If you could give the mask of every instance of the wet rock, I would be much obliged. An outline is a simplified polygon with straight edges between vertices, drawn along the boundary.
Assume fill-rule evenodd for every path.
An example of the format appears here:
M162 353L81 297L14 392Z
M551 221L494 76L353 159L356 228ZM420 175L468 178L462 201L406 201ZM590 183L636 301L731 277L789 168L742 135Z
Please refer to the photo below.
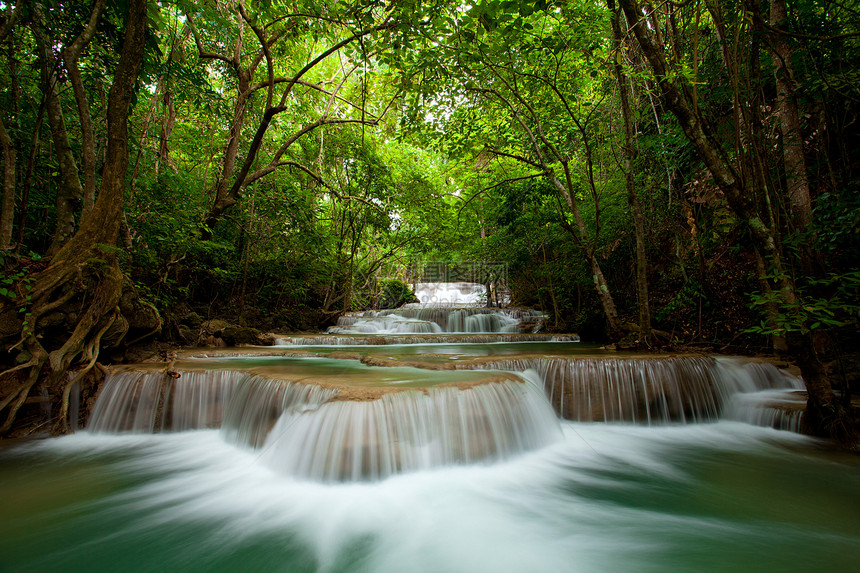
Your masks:
M193 311L189 311L186 315L182 316L180 320L180 324L185 325L190 328L196 330L200 328L203 321L201 316L197 313Z
M211 334L215 334L230 326L230 324L227 320L215 319L213 320L207 321L202 324L202 328L207 332Z
M260 331L254 328L235 325L228 325L220 330L220 336L228 346L235 346L241 344L257 344L261 335Z
M161 328L161 319L158 312L154 306L144 301L140 298L136 288L129 280L125 280L123 284L122 293L119 302L119 306L122 314L128 322L128 325L131 335L149 332L157 333Z
M272 346L278 344L278 336L274 333L268 332L259 335L257 342L257 344L264 346Z

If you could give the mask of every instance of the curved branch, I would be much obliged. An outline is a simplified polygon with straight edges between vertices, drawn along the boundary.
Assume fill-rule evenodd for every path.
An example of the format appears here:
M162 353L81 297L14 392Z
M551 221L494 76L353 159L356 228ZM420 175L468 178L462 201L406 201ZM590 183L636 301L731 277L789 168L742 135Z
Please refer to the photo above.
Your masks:
M222 61L235 68L239 64L232 58L219 53L209 52L204 49L196 28L193 18L189 12L185 14L187 24L194 38L198 53L199 58L204 59L209 59Z
M325 89L322 85L302 80L294 82L298 85L319 91L321 93L334 97L336 100L346 104L356 109L361 109L361 106L339 95L335 92ZM257 91L268 87L268 82L259 82L259 83L252 85L249 90L251 92ZM277 84L289 82L292 79L283 77L276 77L273 81ZM369 117L376 117L372 113L366 112Z

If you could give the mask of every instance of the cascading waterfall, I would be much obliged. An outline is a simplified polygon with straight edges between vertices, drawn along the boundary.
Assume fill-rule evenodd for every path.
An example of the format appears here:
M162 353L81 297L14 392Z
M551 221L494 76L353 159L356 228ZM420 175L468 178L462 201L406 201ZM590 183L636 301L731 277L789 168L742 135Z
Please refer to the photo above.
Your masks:
M499 309L472 307L411 304L395 310L368 311L349 313L339 317L337 325L328 329L328 334L415 334L446 333L519 333L524 325L534 329L538 327L544 316L541 312L528 309Z
M179 431L204 428L220 427L225 407L238 383L246 374L240 371L224 370L225 371L184 372L178 380L159 372L143 372L129 371L110 374L106 380L96 403L87 428L91 432L115 433L120 432L149 433L168 430Z
M725 418L750 424L794 432L800 432L807 399L806 392L796 389L767 390L746 394L737 394L732 396L725 409Z
M447 282L445 283L419 283L415 284L414 292L417 299L423 304L479 304L486 299L486 287L480 283L460 282Z
M319 481L376 480L397 473L488 460L499 460L552 443L561 437L560 425L539 388L533 384L513 381L476 385L464 390L453 387L432 387L423 392L412 390L384 394L380 399L364 402L330 400L311 413L299 412L282 416L266 441L261 458L269 465L286 473Z
M227 442L256 448L263 445L271 429L281 417L294 417L300 414L315 410L338 394L338 389L326 388L313 384L296 383L252 375L243 378L227 410L222 429L222 434Z
M183 371L177 380L161 372L125 371L109 375L87 428L94 433L138 432L147 433L221 427L221 436L229 443L262 450L261 457L272 467L291 475L325 481L380 479L395 473L484 460L499 460L546 445L561 437L559 423L536 381L536 374L531 374L532 381L523 381L517 375L462 387L448 386L391 390L366 400L340 399L343 389L265 377L236 370Z
M454 367L521 371L534 368L542 379L546 393L556 412L562 417L576 421L625 421L650 424L676 422L692 423L719 419L727 402L734 396L775 389L796 390L803 388L802 380L781 371L771 364L740 361L736 359L688 356L657 358L513 358L471 363L455 363Z
M537 342L579 342L579 337L575 335L523 334L499 334L489 335L473 334L451 335L442 335L386 336L365 336L361 337L321 335L315 336L281 336L275 338L275 346L339 346L370 345L379 346L384 345L442 343L448 344L471 343Z

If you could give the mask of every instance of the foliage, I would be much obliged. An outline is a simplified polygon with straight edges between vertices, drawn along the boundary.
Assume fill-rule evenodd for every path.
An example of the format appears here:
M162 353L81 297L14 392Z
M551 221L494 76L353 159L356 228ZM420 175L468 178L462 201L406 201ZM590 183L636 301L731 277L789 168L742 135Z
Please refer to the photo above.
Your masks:
M633 223L625 192L618 92L610 64L619 62L630 81L637 156L632 167L646 219L646 251L657 327L670 328L697 306L719 323L720 294L710 275L729 258L744 267L752 244L743 220L733 211L675 117L661 102L654 73L631 33L620 50L613 50L609 11L603 3L481 0L466 5L444 1L383 3L374 0L335 3L310 0L247 3L244 16L236 4L182 1L148 6L152 30L130 113L130 163L126 179L122 270L163 314L180 313L289 316L312 311L321 323L345 310L398 302L402 297L377 296L408 281L413 268L433 259L504 262L513 301L547 310L556 329L577 329L600 323L589 256L599 263L625 321L636 315ZM671 3L654 8L654 25L665 25L665 49L673 54L670 79L686 80L722 154L736 162L740 178L759 181L749 199L774 224L777 242L794 273L767 277L773 284L786 276L798 285L796 302L785 304L779 289L750 295L754 311L780 305L779 316L749 330L759 335L852 325L855 320L853 274L860 261L860 193L855 155L860 142L851 121L857 114L857 15L823 0L794 5L788 23L809 175L815 208L811 227L793 229L785 191L786 173L774 113L775 63L757 13L744 3ZM4 123L16 147L16 252L46 253L55 229L62 175L51 129L41 110L44 95L31 15L24 15L4 41L0 96ZM107 143L106 100L123 37L125 4L108 3L95 37L79 58L99 159ZM74 1L67 11L46 3L45 26L58 51L82 32L91 6ZM73 157L81 157L84 141L72 88L59 91ZM251 175L219 217L210 217L220 189L233 187L245 162ZM809 244L821 254L821 273L807 279L798 262ZM0 291L7 298L29 273L19 265ZM67 83L69 69L58 59L57 79ZM227 162L231 140L236 140L234 164Z

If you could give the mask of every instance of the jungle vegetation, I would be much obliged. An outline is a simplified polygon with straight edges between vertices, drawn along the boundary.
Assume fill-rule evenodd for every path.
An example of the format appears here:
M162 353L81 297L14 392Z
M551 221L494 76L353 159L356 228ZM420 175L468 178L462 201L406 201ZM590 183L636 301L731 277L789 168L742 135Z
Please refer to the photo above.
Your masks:
M860 8L845 0L469 1L172 0L14 0L0 3L0 148L3 165L0 229L0 345L0 435L13 431L20 412L47 399L60 408L54 432L66 431L68 395L74 383L96 375L101 363L124 360L141 343L197 344L203 322L218 318L262 330L312 330L324 327L345 311L407 301L403 288L426 261L489 261L505 264L512 302L545 310L548 328L627 347L782 352L801 366L809 389L808 424L812 432L854 442L850 402L860 298Z

